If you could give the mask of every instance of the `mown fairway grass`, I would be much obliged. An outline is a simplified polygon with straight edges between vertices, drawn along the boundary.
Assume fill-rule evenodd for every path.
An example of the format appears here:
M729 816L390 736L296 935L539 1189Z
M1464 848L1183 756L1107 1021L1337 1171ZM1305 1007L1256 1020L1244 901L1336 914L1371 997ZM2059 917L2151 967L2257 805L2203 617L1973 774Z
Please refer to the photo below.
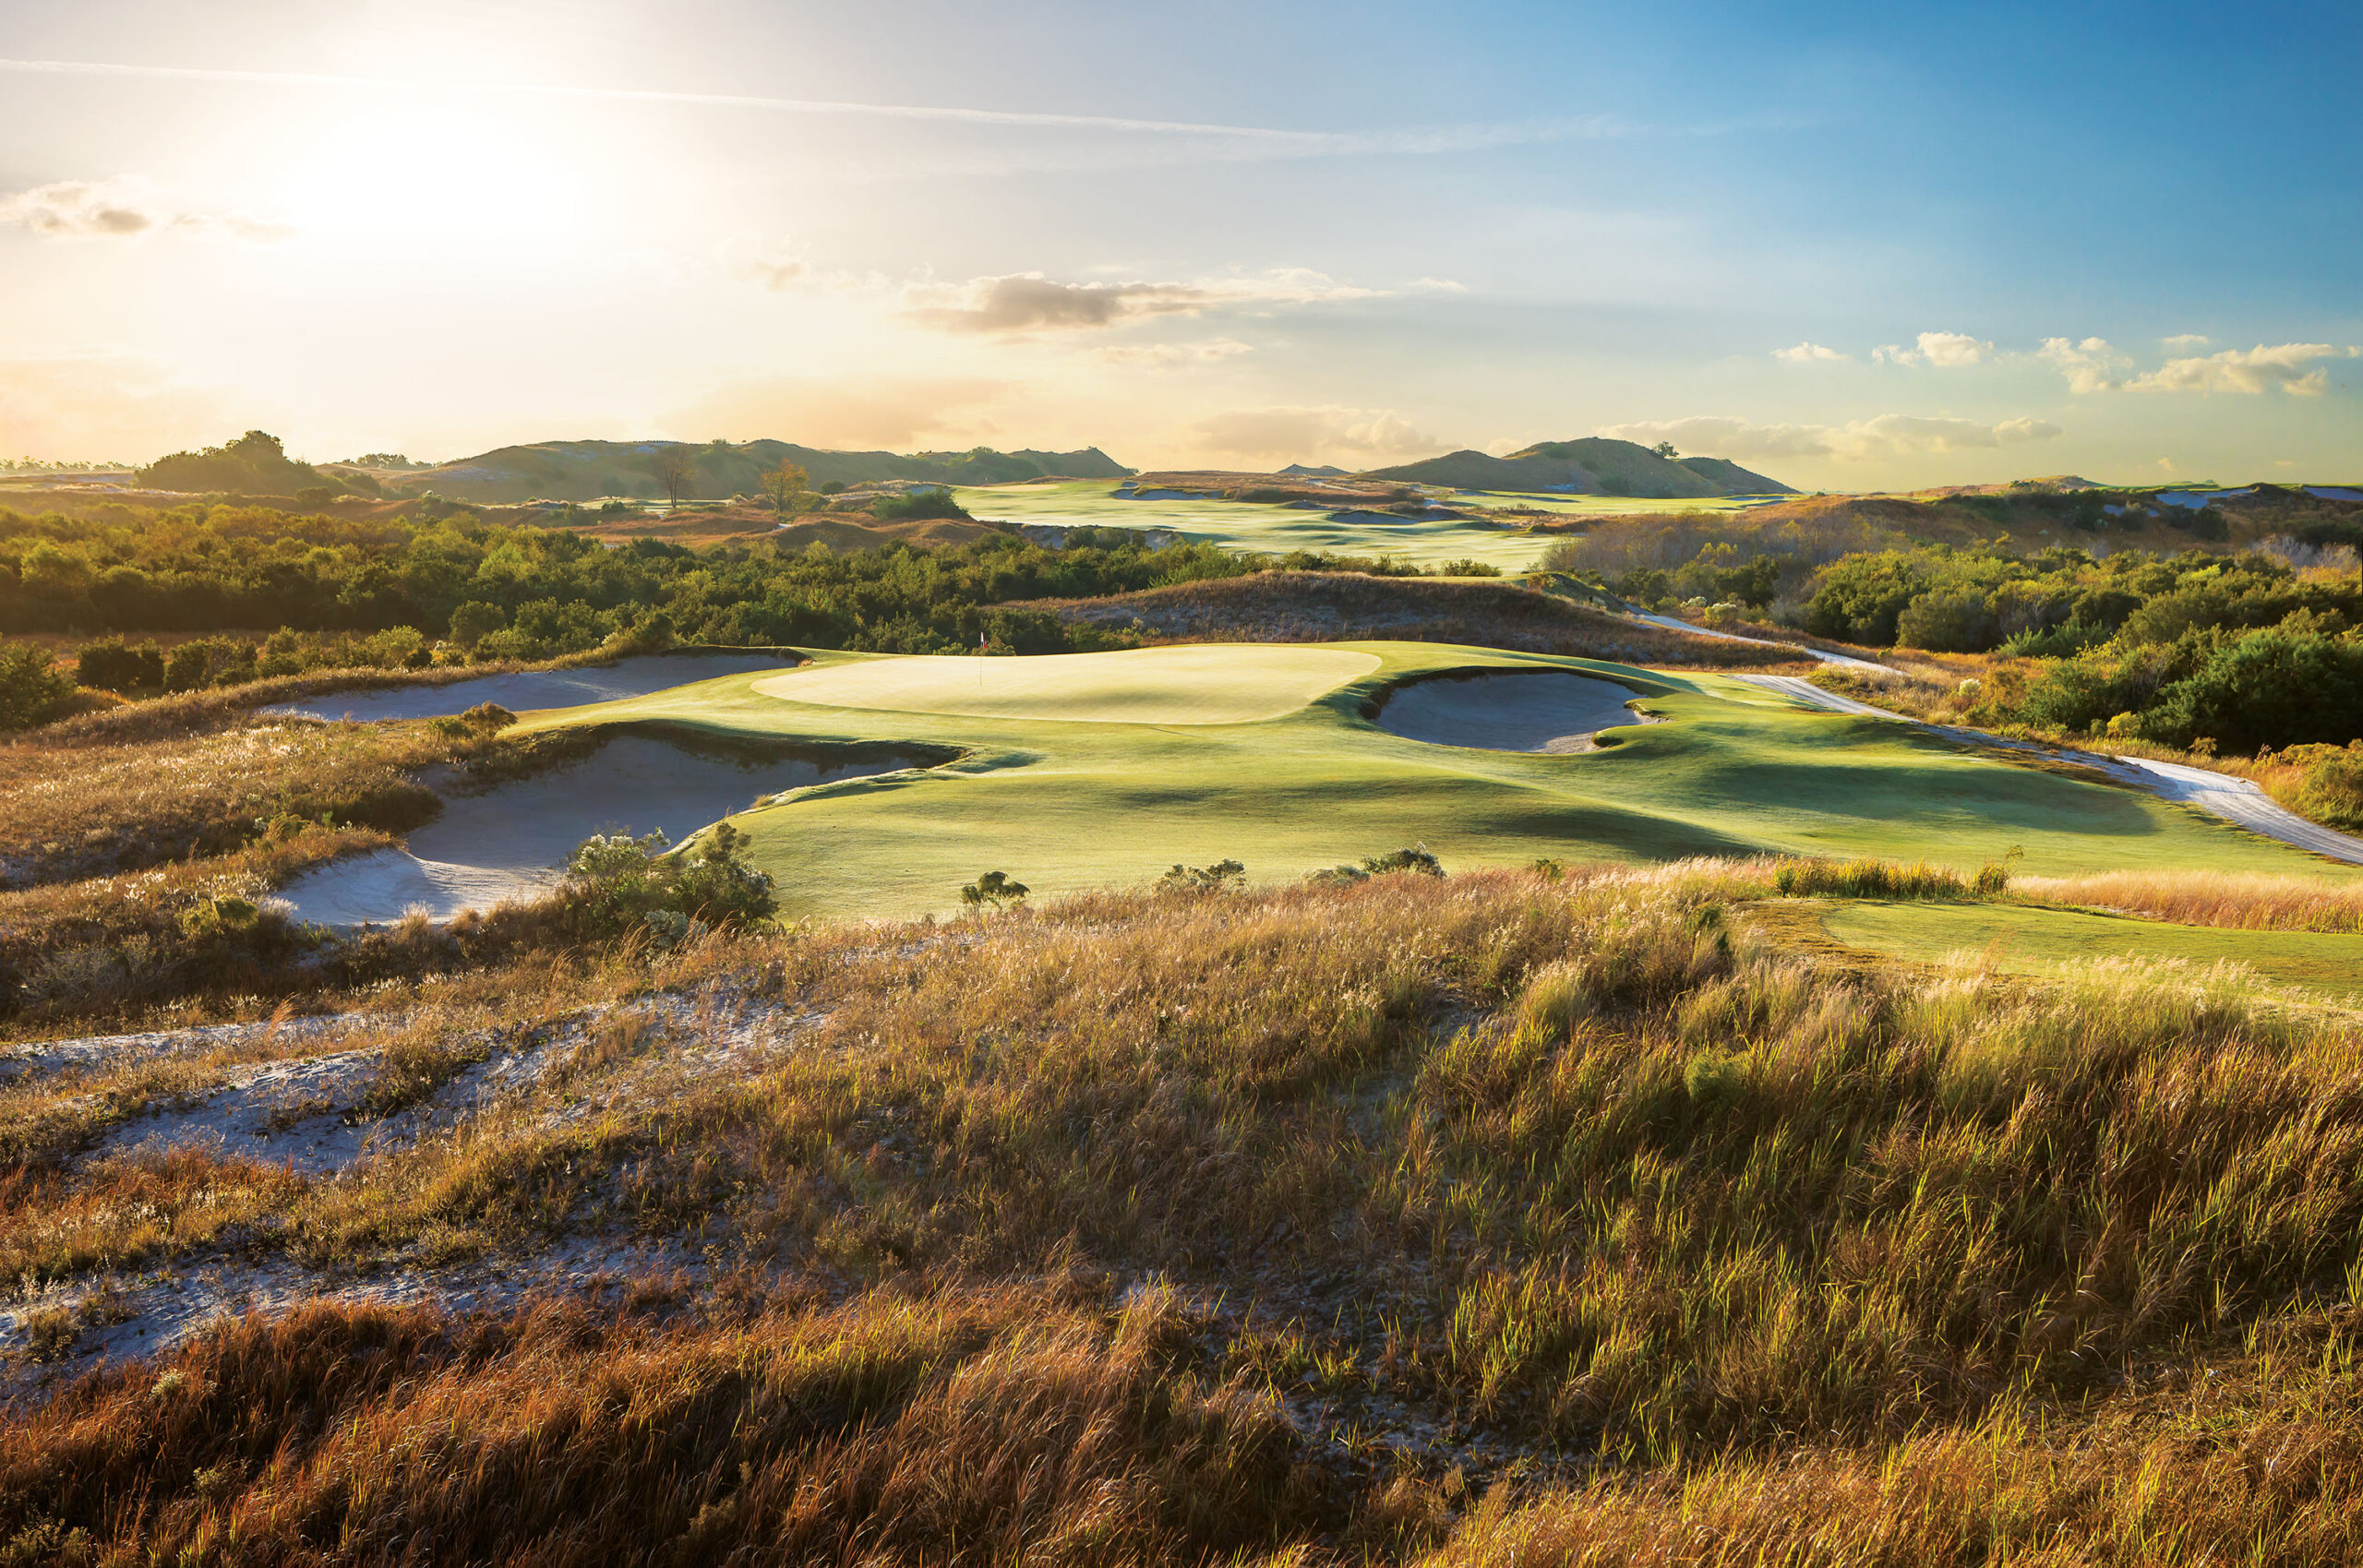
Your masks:
M2182 961L2201 969L2225 963L2244 965L2266 981L2343 1001L2363 1000L2363 935L2194 927L2081 911L1990 905L1868 902L1841 904L1824 917L1823 929L1841 943L1925 963L1967 951L2009 973L2055 974L2073 964L2099 958L2130 957Z
M1374 654L1335 648L1254 644L1200 644L1038 658L882 656L771 676L753 689L800 705L1039 721L1200 725L1249 723L1283 716L1380 665Z
M1645 862L1703 855L1884 856L1971 868L2021 848L2023 873L2060 875L2136 867L2347 877L2353 874L2149 796L2002 762L1892 723L1808 712L1738 682L1565 658L1424 643L1358 642L1325 646L1376 657L1376 667L1277 718L1231 724L1050 721L799 704L757 688L904 661L821 652L809 671L789 677L729 677L620 702L534 715L524 727L658 721L722 734L946 744L968 754L943 769L808 788L731 819L751 840L751 858L777 878L788 915L911 915L956 909L956 889L986 869L1003 869L1041 893L1140 883L1175 863L1241 859L1257 882L1292 880L1320 868L1422 842L1452 867L1520 866L1536 856ZM1393 681L1468 668L1568 669L1622 680L1669 723L1617 730L1600 752L1552 757L1433 746L1385 734L1362 714ZM1062 657L990 663L1086 670Z
M1426 567L1461 559L1481 560L1510 574L1532 570L1556 536L1466 520L1398 518L1367 511L1335 520L1323 510L1212 498L1127 499L1108 481L1068 482L963 488L954 492L963 506L979 518L1058 527L1088 526L1169 530L1238 550L1277 555L1297 551L1391 556ZM1734 497L1668 499L1470 491L1457 494L1470 506L1490 509L1527 509L1591 516L1661 512L1737 511L1764 502Z
M1385 513L1355 512L1347 520L1333 520L1324 510L1209 498L1126 499L1107 481L1090 481L959 489L955 497L975 517L1055 527L1096 526L1145 530L1166 529L1236 550L1277 555L1297 551L1360 556L1389 556L1425 567L1465 558L1482 561L1508 573L1531 570L1553 541L1551 536L1462 520L1398 518ZM1479 505L1518 505L1526 497L1486 497Z

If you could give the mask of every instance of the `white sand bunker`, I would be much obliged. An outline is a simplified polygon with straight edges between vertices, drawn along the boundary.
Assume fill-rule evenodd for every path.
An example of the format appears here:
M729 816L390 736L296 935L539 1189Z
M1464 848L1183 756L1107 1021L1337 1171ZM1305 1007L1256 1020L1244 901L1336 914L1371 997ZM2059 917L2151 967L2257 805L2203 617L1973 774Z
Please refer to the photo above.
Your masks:
M848 752L843 760L759 760L717 751L693 750L645 736L621 735L606 740L587 757L475 794L448 797L439 817L409 835L405 845L337 861L303 874L280 891L301 920L340 926L396 921L414 907L439 920L471 908L487 910L505 899L531 898L557 884L575 846L595 832L664 831L674 843L768 795L830 780L884 773L933 760L911 755Z
M757 682L752 689L764 695L817 706L1031 720L1189 725L1246 723L1275 718L1302 708L1329 690L1375 670L1380 661L1365 652L1302 645L1213 644L1172 646L1110 652L1016 657L955 656L886 657L806 668Z
M1637 694L1618 683L1562 672L1549 671L1476 675L1428 680L1397 688L1379 712L1375 723L1392 734L1432 744L1466 748L1563 754L1592 749L1596 732L1614 726L1660 722L1627 708Z
M444 684L326 693L262 710L266 714L332 720L345 718L366 722L452 716L487 700L515 712L577 706L647 695L678 686L728 676L794 667L780 657L768 653L649 655L624 659L605 666L502 674Z

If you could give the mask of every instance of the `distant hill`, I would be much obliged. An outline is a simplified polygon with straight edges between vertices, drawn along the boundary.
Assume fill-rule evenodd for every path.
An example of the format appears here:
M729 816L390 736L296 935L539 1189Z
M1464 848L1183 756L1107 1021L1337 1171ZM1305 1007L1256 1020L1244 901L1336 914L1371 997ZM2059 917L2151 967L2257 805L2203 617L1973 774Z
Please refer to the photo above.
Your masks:
M1789 486L1725 460L1710 458L1667 458L1636 443L1602 437L1541 443L1500 459L1470 449L1420 461L1374 471L1368 476L1464 488L1626 496L1649 498L1703 498L1739 494L1795 494Z
M686 447L696 454L687 494L703 498L758 493L764 473L789 461L804 466L813 485L857 485L899 480L966 485L1002 483L1054 476L1120 479L1133 473L1095 448L1065 453L978 448L968 452L910 453L829 451L765 438L745 443L558 441L507 447L432 468L378 476L390 487L414 494L429 490L450 499L493 504L544 498L582 501L602 497L656 497L666 493L649 461L659 448Z

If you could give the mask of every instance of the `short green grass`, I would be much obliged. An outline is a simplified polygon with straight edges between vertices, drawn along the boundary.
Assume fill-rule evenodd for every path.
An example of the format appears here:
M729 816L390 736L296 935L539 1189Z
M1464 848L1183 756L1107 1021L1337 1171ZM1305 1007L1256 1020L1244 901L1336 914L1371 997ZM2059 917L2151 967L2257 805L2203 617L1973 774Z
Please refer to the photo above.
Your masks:
M1936 861L1966 870L2019 848L2028 874L2067 874L2132 866L2346 876L2352 873L2157 798L1977 756L1910 726L1811 712L1736 681L1487 649L1382 641L1325 645L1374 657L1377 666L1288 714L1253 723L1179 724L983 717L799 704L757 689L780 677L731 676L616 703L532 716L523 727L659 720L726 734L941 744L964 749L964 760L937 770L810 787L735 817L756 863L777 876L787 915L909 915L956 910L958 888L986 869L1004 869L1042 894L1141 883L1175 864L1239 858L1259 883L1293 879L1323 867L1421 842L1452 868L1523 865L1537 856L1649 862L1702 855L1876 856ZM1445 670L1568 668L1621 680L1668 723L1613 731L1603 750L1567 757L1431 746L1385 733L1361 713L1391 681ZM884 661L824 652L798 681Z
M1397 518L1386 514L1361 513L1340 521L1322 510L1216 499L1125 499L1106 481L1089 481L968 488L956 492L961 504L979 518L1058 527L1099 526L1144 530L1167 529L1234 550L1279 555L1295 551L1396 557L1425 568L1461 559L1479 559L1509 574L1532 570L1553 537L1471 521ZM1481 504L1513 504L1504 497Z
M2051 975L2076 964L2106 957L2180 961L2202 968L2224 963L2242 964L2267 982L2347 1001L2363 999L2363 935L2250 930L2187 926L2100 913L2011 905L1866 902L1838 905L1822 921L1829 936L1848 945L1928 963L1956 952L1974 952L2006 972Z
M1377 669L1377 656L1358 651L1306 645L1193 644L1050 657L886 656L799 669L759 681L756 692L805 705L1039 721L1226 725L1276 718L1302 708L1323 693Z

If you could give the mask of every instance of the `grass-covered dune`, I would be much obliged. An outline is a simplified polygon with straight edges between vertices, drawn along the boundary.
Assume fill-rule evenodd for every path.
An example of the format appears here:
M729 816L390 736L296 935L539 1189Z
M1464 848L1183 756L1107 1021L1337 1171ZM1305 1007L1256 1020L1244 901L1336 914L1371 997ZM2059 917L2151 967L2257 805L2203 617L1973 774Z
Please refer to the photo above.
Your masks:
M732 819L793 914L915 914L950 909L960 885L994 868L1048 892L1135 883L1175 864L1240 859L1256 880L1277 880L1419 842L1455 866L1517 866L1538 856L1642 862L1708 856L1893 855L1969 869L2016 852L2021 871L2053 876L2144 868L2342 877L2321 861L2147 795L1976 752L1891 723L1813 712L1730 678L1469 647L1373 642L1153 649L1121 654L912 661L822 653L794 674L713 681L629 701L531 716L523 729L656 720L728 734L941 745L966 754L946 767L802 790ZM1625 684L1661 724L1607 731L1599 751L1545 755L1432 745L1389 734L1370 717L1395 684L1459 670L1559 670ZM1317 696L1289 687L1296 707L1251 723L1199 723L1193 692L1256 681L1291 654L1309 660L1358 655L1362 674L1337 666ZM846 700L846 671L880 667L924 670L923 690L867 709ZM1126 701L1059 698L1058 672L1132 660ZM1039 702L1021 714L980 700L1002 675L990 665L1043 684ZM795 700L803 681L820 701Z
M1853 970L1782 944L1760 868L1419 876L1251 893L1104 895L966 924L834 925L474 976L335 1040L277 1033L162 1060L82 1056L0 1081L0 1265L25 1287L0 1448L0 1541L14 1562L1484 1564L2348 1563L2363 1560L2363 1389L2353 1359L2363 1269L2363 1047L2350 1021L2263 1006L2170 973L2085 971L2056 983ZM506 1074L457 1121L371 1156L306 1163L100 1141L331 1052L300 1115L320 1125L423 1114L494 1055ZM234 1307L152 1357L93 1366L77 1347L187 1311L186 1297Z

